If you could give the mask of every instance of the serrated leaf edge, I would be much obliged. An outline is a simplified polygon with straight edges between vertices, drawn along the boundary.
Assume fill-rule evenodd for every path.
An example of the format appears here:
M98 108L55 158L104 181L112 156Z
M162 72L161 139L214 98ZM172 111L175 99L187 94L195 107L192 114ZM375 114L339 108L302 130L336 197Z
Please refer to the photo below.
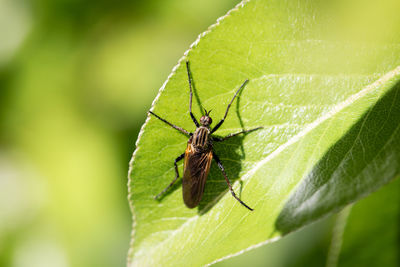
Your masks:
M206 31L202 32L197 38L190 46L189 49L184 52L183 56L179 59L177 64L173 68L171 72L168 76L166 80L161 87L157 95L153 101L150 110L153 110L161 95L171 78L175 73L184 60L186 60L191 50L195 48L203 37L210 33L215 27L219 26L221 22L232 14L232 13L237 11L251 0L243 0L224 15L218 18L215 23L208 27ZM132 155L131 159L129 163L127 188L128 186L128 202L132 215L132 225L131 238L127 258L127 265L128 267L132 264L131 262L133 254L133 248L136 224L136 219L133 202L131 200L132 191L130 185L132 181L131 177L133 164L137 152L140 148L139 144L141 137L150 118L148 115L139 132L135 145L135 149Z

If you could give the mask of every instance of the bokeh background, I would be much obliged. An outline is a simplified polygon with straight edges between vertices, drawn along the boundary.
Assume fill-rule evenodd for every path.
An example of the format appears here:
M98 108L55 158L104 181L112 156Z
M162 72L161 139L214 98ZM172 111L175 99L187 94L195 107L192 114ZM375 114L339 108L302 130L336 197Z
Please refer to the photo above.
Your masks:
M238 0L142 0L97 0L0 0L0 266L23 267L56 267L125 266L131 231L131 216L127 199L127 170L138 133L154 98L173 67L197 36L240 1ZM324 266L330 242L332 218L326 218L273 244L253 250L243 255L218 264L215 266Z
M154 98L173 67L197 36L239 1L227 0L148 0L144 1L128 0L100 0L96 1L80 0L0 0L0 266L49 266L53 267L76 266L125 266L131 228L131 216L127 199L127 177L128 165L138 133Z

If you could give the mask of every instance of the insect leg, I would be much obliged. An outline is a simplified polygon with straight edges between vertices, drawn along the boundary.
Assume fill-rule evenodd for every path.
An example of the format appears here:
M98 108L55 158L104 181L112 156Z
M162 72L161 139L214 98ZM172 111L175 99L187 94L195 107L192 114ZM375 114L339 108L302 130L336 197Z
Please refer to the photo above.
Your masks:
M178 162L184 158L185 154L185 152L175 159L174 163L175 169L175 173L176 175L172 182L156 196L155 195L155 199L157 199L163 195L169 188L173 186L173 185L176 181L178 179L179 175L177 164L177 162Z
M155 117L169 125L175 129L187 135L191 136L193 134L184 129L171 123L160 117L151 111L149 111L149 113L155 116Z
M223 119L221 119L218 123L211 131L211 133L215 132L223 123L226 118L230 107L232 103L241 89L245 86L248 81L248 79L247 78L244 82L236 92L232 99L228 105L224 116Z
M189 112L191 117L193 121L197 128L198 127L200 126L197 120L192 112L192 87L190 71L189 66L189 61L186 61L186 66L188 78L189 85L190 91L189 109Z
M220 142L224 141L232 137L236 136L240 134L248 133L259 129L260 129L264 128L262 127L263 126L247 130L243 130L239 132L235 133L232 133L226 136L221 138L217 137L212 137L212 141L219 142Z
M237 200L245 207L251 211L253 211L254 210L247 205L238 197L236 195L234 192L230 182L227 176L224 168L220 160L217 155L213 152L213 157L216 162L217 162L218 166L223 174L226 181L228 185L230 191L233 197Z

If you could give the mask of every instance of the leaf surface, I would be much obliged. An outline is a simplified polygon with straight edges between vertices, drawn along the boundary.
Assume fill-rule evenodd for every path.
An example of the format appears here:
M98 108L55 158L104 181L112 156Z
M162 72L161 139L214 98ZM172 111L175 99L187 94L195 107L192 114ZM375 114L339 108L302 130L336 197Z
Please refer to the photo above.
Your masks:
M216 144L214 149L221 159L238 195L255 211L250 212L239 204L229 193L225 180L214 162L211 168L203 198L198 208L189 209L184 206L180 181L159 201L153 199L175 176L173 162L186 148L187 138L154 117L149 117L142 129L131 164L129 179L129 197L134 219L131 247L128 262L131 266L202 266L261 244L268 243L304 225L335 211L376 190L400 173L400 82L400 37L395 35L387 36L371 29L366 35L356 35L367 25L363 16L352 19L362 26L346 27L348 9L343 11L340 4L328 8L317 1L256 1L242 2L199 38L172 72L153 104L152 110L167 120L190 131L195 129L188 112L189 92L184 61L189 59L195 88L192 110L199 119L202 108L212 109L213 125L222 117L231 98L246 78L250 80L233 105L226 121L216 133L220 136L261 125L263 129ZM392 31L397 24L387 16L384 25L376 25ZM182 175L182 163L178 170ZM378 17L386 14L384 9Z

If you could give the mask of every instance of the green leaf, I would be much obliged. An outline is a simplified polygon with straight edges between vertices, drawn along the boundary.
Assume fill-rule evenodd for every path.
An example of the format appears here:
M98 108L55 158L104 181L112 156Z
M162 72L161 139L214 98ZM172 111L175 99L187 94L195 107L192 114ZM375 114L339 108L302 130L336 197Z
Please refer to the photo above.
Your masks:
M338 266L398 266L399 258L400 245L398 241L399 235L400 197L400 178L383 188L376 193L357 203L353 206L345 224L344 233L337 255Z
M188 113L189 92L184 60L189 58L195 86L193 111L197 117L201 116L200 106L212 110L214 124L222 117L233 94L246 78L250 80L233 105L226 121L216 133L220 136L261 125L265 128L215 145L214 149L221 159L237 193L244 202L255 209L252 213L240 205L230 194L225 181L216 164L212 165L204 195L198 208L189 209L184 206L179 181L159 202L153 199L175 177L173 162L186 148L187 138L154 117L149 117L141 131L130 167L129 196L134 222L128 263L132 266L201 266L275 240L279 237L337 210L376 190L400 173L400 42L397 16L390 16L396 2L388 2L379 9L368 6L358 6L357 2L323 4L318 1L255 0L241 3L199 38L172 72L153 104L152 110L169 121L190 131L195 129ZM352 11L357 11L357 16L348 17ZM372 9L375 16L367 16ZM182 163L178 168L182 175Z

